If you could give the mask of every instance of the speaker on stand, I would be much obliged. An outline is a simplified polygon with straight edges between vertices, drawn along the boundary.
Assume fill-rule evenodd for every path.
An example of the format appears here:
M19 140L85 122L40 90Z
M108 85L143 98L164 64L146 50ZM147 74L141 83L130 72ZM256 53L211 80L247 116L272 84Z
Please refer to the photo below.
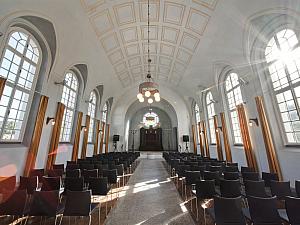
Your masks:
M114 152L117 151L118 151L117 148L117 142L119 141L120 137L120 135L113 135L113 142Z
M183 135L183 142L187 143L186 144L186 149L185 149L187 153L188 151L188 145L189 139L189 135Z

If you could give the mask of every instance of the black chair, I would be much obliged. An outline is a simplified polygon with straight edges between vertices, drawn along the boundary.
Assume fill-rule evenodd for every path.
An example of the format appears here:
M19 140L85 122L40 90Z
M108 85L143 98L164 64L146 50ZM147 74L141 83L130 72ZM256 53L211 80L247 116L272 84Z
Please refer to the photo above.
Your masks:
M208 211L211 216L217 225L246 225L246 221L242 210L242 200L241 196L236 198L225 198L216 196L214 199L214 208L209 208Z
M288 197L285 198L285 203L286 211L289 221L290 224L293 225L299 225L300 223L300 198Z
M11 192L15 190L16 184L16 176L12 176L8 177L0 177L0 193L2 193L6 191L10 191Z
M239 173L237 172L224 172L224 179L227 180L238 180L239 178Z
M242 166L241 169L241 173L250 172L255 172L254 168L248 167L246 167Z
M265 198L251 197L250 196L246 199L248 200L250 214L250 218L247 218L252 221L254 225L282 225L281 220L281 219L277 210L277 201L276 197Z
M221 196L225 198L236 198L240 196L241 196L241 190L240 181L238 180L220 180L220 188Z
M238 167L238 163L234 163L228 162L225 164L229 167Z
M61 177L43 177L42 180L42 184L41 191L52 191L56 190L60 191L61 187Z
M32 169L30 172L29 176L32 177L37 176L39 179L40 182L42 178L45 174L45 170L43 169Z
M55 190L51 191L38 191L34 192L31 204L28 212L26 215L29 217L41 217L41 221L42 221L44 217L55 217L55 223L56 225L58 216L62 214L64 209L62 205L60 205L59 191L58 190ZM25 224L27 224L27 219Z
M66 177L70 177L77 178L81 177L81 170L79 169L76 169L72 170L66 170Z
M226 166L224 170L226 172L237 172L238 174L239 170L237 166Z
M267 195L265 188L265 184L263 180L259 181L251 181L247 180L244 182L245 188L245 193L247 197L250 196L258 197L263 198L264 198L271 197Z
M215 171L221 172L222 171L222 167L220 166L212 166L212 164L209 168L209 171L212 172L217 172Z
M60 170L64 171L64 164L54 164L52 167L53 170Z
M84 178L82 177L80 178L66 177L64 182L65 186L64 185L65 193L64 193L65 195L67 190L74 191L83 191L84 189Z
M260 180L259 173L257 172L243 172L242 175L243 181L248 180L254 181L258 181Z
M187 193L187 188L188 186L191 190L192 189L192 185L194 185L199 181L201 180L201 172L199 171L186 171L186 175L185 190L185 195L186 199L188 198Z
M66 169L66 171L71 170L73 170L80 169L80 165L75 163L73 164L67 164Z
M204 180L214 180L216 185L219 185L220 183L220 175L219 171L213 171L215 172L208 171L204 171Z
M98 171L97 169L93 169L89 170L84 169L82 173L82 175L84 178L85 183L89 183L89 178L92 177L98 177Z
M63 218L64 216L71 217L88 217L89 219L89 223L87 224L91 225L92 216L91 215L99 205L98 203L91 203L91 191L89 190L87 191L67 191L67 199L65 204L65 208L63 214ZM98 214L98 219L100 225L100 209L99 207Z
M37 176L33 177L26 177L20 176L20 180L18 190L26 190L27 192L27 194L31 195L37 190L38 186L38 178Z
M89 163L87 164L80 164L80 169L83 170L93 170L94 169L94 165Z
M262 172L262 180L266 181L265 182L265 186L267 187L271 187L270 186L272 180L276 181L279 181L279 178L277 174L276 173L272 173Z
M270 187L272 195L273 196L277 196L278 199L283 200L288 196L292 196L292 194L290 186L290 181L276 181L272 180L270 183Z
M295 188L297 196L300 198L300 180L296 180L295 183Z
M47 173L48 177L62 177L64 172L62 169L51 169L53 170L48 170Z
M122 164L118 164L120 165L116 165L117 173L119 179L120 177L120 179L122 182L122 188L125 184L124 175L124 165Z

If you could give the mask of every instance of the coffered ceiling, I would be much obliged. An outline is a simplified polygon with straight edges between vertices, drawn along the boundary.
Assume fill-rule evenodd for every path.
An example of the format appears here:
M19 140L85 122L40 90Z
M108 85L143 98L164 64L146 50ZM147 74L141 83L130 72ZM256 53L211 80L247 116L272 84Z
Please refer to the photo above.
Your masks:
M155 0L150 0L150 53L152 61L150 70L153 77L160 81L169 82L173 85L179 84L197 50L216 5L218 0L187 0L183 1L167 0L163 1ZM147 41L148 37L147 30L147 0L129 1L105 0L81 0L83 6L89 18L91 24L103 49L123 87L129 86L144 79L147 69Z

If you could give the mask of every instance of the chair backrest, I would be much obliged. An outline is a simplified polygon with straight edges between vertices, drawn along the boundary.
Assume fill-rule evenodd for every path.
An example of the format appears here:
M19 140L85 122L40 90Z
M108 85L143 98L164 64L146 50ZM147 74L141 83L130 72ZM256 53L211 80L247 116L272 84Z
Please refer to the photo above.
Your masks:
M14 191L16 186L16 176L12 176L8 177L0 177L0 193L4 192L5 191Z
M295 187L297 196L300 198L300 180L296 180L295 183Z
M285 205L290 224L293 225L299 225L300 223L300 198L290 197L286 197L285 200Z
M66 171L71 170L73 170L80 169L80 165L78 164L67 164L66 169Z
M288 196L291 196L292 194L290 186L290 181L277 181L271 180L270 182L270 186L271 192L273 196L277 196L278 199L283 199Z
M244 181L245 189L246 196L251 196L264 198L268 197L265 188L265 184L263 180L259 181L251 181L248 180Z
M234 163L228 162L225 164L229 167L238 167L238 163Z
M240 181L238 180L220 180L220 186L221 196L227 198L236 198L240 196L241 196L241 190Z
M64 182L65 186L65 192L66 190L75 191L83 191L84 189L84 178L82 177L80 178L66 177Z
M65 205L65 207L63 215L66 216L89 216L91 211L91 191L89 190L87 191L67 191L67 197Z
M26 190L18 190L16 191L11 193L6 201L1 204L0 205L0 215L5 215L20 216L24 215L24 211L26 206L28 197L27 194Z
M205 199L209 199L214 198L215 194L216 196L215 181L213 180L201 180L196 183L196 194L198 198Z
M77 178L81 177L81 170L79 169L76 169L72 170L66 170L66 177L72 177Z
M30 172L29 176L32 176L30 177L34 176L38 176L39 180L40 181L44 175L45 172L44 169L32 169Z
M42 186L41 190L43 191L47 191L60 190L61 186L61 177L43 177L42 180Z
M201 172L199 171L186 171L186 184L188 185L197 184L195 183L201 179Z
M27 213L31 216L55 216L56 214L59 203L59 193L58 189L53 191L35 191L33 195L32 201L30 205L29 213Z
M251 217L251 221L252 219L254 225L259 224L267 224L278 225L282 225L281 220L281 219L277 210L277 197L263 198L249 196L247 199L248 199L248 203Z
M94 165L89 163L84 163L80 164L80 169L85 170L93 170L94 169Z
M247 180L258 181L260 180L259 175L259 173L257 172L243 172L242 175L244 181Z
M226 171L224 172L239 172L239 170L237 166L226 166L224 170Z
M118 164L120 165L116 165L117 173L119 176L125 175L124 174L124 165L122 164Z
M214 199L214 207L216 220L216 224L225 225L225 224L236 225L246 225L245 217L244 216L242 210L242 199L241 197L233 198L228 198L220 197L216 196Z
M239 178L239 173L237 172L224 172L224 179L229 180L238 180Z
M98 169L94 169L88 170L84 169L82 173L82 174L84 178L86 183L88 183L89 178L92 177L98 177Z
M104 196L108 194L109 190L108 179L107 177L103 177L95 178L91 177L89 180L89 188L92 192L92 195L100 195Z
M47 173L49 177L62 177L64 172L62 169L51 169L53 170L48 170Z
M204 171L204 180L214 180L216 185L219 185L220 181L220 175L219 171L213 171L215 172L209 171Z
M27 192L27 194L32 195L37 188L38 186L38 178L37 176L33 177L26 177L20 176L20 180L18 190L26 190Z
M272 180L279 181L279 179L278 174L274 173L262 172L262 178L265 182L265 186L268 187L270 187L271 181Z
M209 168L209 171L213 172L218 171L219 173L222 169L222 167L220 166L212 166L212 164Z
M255 172L254 168L241 166L241 173L250 172Z
M64 171L64 164L54 164L52 167L53 170L60 170Z

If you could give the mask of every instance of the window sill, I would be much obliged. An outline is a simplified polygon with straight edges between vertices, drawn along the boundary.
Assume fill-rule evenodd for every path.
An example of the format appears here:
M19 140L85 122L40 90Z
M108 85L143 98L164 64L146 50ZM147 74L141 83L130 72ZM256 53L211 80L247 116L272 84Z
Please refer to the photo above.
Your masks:
M24 148L28 149L29 147L20 142L1 142L0 144L0 148L4 148L2 149L7 148Z

